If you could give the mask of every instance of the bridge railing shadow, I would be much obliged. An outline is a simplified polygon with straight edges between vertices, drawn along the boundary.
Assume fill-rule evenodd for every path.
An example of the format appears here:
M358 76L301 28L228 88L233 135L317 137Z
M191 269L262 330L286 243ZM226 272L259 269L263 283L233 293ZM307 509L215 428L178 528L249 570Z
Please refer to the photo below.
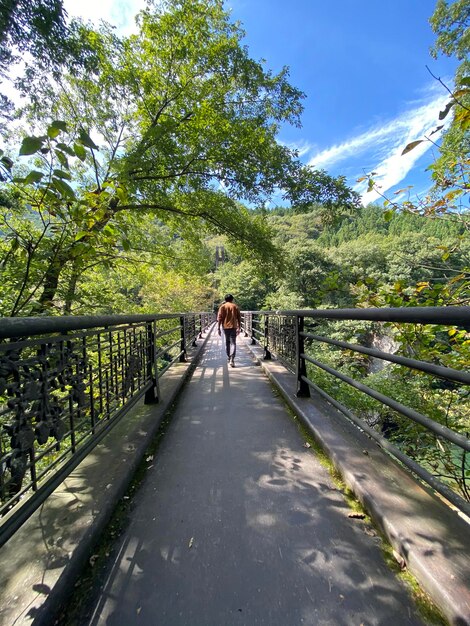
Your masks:
M470 372L438 363L440 357L459 348L454 338L470 331L470 307L410 307L399 308L268 311L248 311L243 313L242 325L245 336L263 349L263 359L268 360L274 355L297 377L297 397L310 397L311 391L325 399L415 475L470 518L470 441L469 437L470 411L469 392ZM383 385L384 375L375 388L362 382L373 369L386 373L389 366L431 377L433 386L443 392L435 394L435 399L450 391L454 397L443 412L422 397L417 399L412 408L396 398L381 392L380 387L394 387ZM419 334L418 328L434 334L433 341L445 346L441 353L429 351L434 358L434 362L416 359L400 353L401 343L393 339L399 334L389 327L393 324L404 335ZM422 447L434 450L430 461L419 461L419 445L414 446L401 434L411 429ZM349 408L341 398L348 396L364 407L363 414L368 414L369 420ZM388 350L374 348L374 341L381 338ZM396 381L395 389L406 380L390 375L390 381ZM425 415L420 407L428 405L434 415ZM352 343L349 337L363 340L362 344ZM337 338L341 333L347 335L348 341ZM350 389L338 395L333 390ZM324 347L336 350L333 356ZM459 363L465 363L464 351ZM450 362L458 362L458 358L448 358Z

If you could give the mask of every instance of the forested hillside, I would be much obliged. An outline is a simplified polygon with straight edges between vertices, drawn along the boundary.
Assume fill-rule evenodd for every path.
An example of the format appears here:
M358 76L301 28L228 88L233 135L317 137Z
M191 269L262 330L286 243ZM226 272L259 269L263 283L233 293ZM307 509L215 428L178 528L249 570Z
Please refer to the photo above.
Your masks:
M384 208L371 205L342 218L333 225L322 225L321 207L312 207L311 212L301 213L285 208L273 211L267 219L273 233L273 240L281 253L284 263L281 276L261 269L256 261L239 255L228 246L228 262L218 270L217 277L221 291L231 290L237 293L243 308L255 310L264 308L281 309L323 307L348 307L384 304L391 306L413 305L468 304L468 275L470 264L470 242L466 222L457 216L440 219L433 219L408 213L398 213L386 218Z

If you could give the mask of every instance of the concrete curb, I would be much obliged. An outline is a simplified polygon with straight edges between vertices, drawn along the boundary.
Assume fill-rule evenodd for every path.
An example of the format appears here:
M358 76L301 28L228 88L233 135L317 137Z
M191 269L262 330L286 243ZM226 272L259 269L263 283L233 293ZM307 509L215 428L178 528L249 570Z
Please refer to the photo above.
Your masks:
M352 490L392 545L394 549L403 559L407 567L452 624L458 626L470 625L470 527L464 520L415 480L406 472L374 442L323 399L317 396L311 399L295 397L296 378L277 361L263 361L263 351L259 347L250 345L247 340L245 345L257 360L272 383L280 392L288 405L308 429L341 474L345 482Z
M122 418L87 457L64 481L45 502L0 550L0 626L24 625L49 626L54 623L57 611L66 599L111 517L117 503L125 494L139 466L165 415L175 401L181 389L190 377L214 326L206 332L202 343L189 354L188 363L177 363L167 371L160 381L160 403L153 405L144 405L142 400Z

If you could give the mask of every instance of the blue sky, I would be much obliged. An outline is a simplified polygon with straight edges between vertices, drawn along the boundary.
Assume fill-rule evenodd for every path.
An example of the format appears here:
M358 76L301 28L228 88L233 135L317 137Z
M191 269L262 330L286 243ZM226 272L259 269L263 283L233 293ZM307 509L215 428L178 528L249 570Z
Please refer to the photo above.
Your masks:
M376 193L365 194L364 184L355 182L365 172L376 171L382 192L392 196L394 191L413 184L412 193L422 194L430 185L429 174L425 170L435 157L435 150L430 143L423 143L407 155L400 156L405 145L430 133L438 124L438 115L449 95L428 72L426 65L450 86L456 65L454 60L442 56L435 62L428 52L435 39L428 21L434 10L435 0L290 0L226 0L226 6L231 9L233 19L241 22L246 34L245 42L253 58L266 60L266 67L278 72L284 65L290 66L290 82L306 94L301 129L283 127L279 139L284 143L297 147L304 162L326 170L333 175L345 175L350 185L362 194L364 203L377 199ZM90 19L105 18L126 33L133 28L133 17L145 0L66 0L64 4L70 14L80 13Z

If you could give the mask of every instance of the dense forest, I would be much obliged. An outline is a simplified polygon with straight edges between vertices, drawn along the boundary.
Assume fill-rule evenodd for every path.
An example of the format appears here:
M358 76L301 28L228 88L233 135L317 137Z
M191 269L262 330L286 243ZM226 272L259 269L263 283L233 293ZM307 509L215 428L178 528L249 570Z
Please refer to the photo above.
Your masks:
M322 224L321 208L300 214L291 209L280 209L270 212L267 221L273 232L273 241L282 251L284 266L280 275L266 273L254 260L250 261L227 247L227 262L217 271L217 281L222 291L232 290L237 293L242 307L249 310L333 307L430 305L466 304L470 255L470 245L465 222L458 219L438 220L408 213L398 213L385 220L383 207L370 205L342 218L333 225Z
M3 77L15 66L15 87L21 103L2 93L0 171L0 316L20 316L213 310L225 292L232 292L245 310L343 307L470 305L469 166L470 84L468 28L470 9L468 0L438 1L430 21L437 38L432 55L446 54L461 60L453 85L441 85L449 94L449 102L436 121L436 131L449 122L437 145L431 135L403 147L405 153L422 141L433 142L437 156L430 170L430 192L401 202L383 195L381 204L363 207L358 195L347 186L344 179L302 164L296 151L277 141L282 124L300 125L304 94L289 83L287 67L275 74L249 56L240 26L233 23L221 0L152 0L138 18L138 34L120 38L109 24L94 27L78 19L67 22L61 2L54 0L2 0L0 31L0 71ZM329 350L321 359L367 379L367 384L393 395L462 433L469 433L468 391L392 367L379 369L366 359ZM461 369L470 363L470 337L467 328L377 328L373 324L328 324L328 333ZM398 441L409 454L420 457L443 478L457 485L462 495L470 500L470 472L465 454L455 464L455 450L427 445L427 434L318 373L318 382ZM263 207L282 190L283 205L269 211ZM223 245L226 260L216 268L215 250ZM378 189L373 172L365 176L369 189Z

